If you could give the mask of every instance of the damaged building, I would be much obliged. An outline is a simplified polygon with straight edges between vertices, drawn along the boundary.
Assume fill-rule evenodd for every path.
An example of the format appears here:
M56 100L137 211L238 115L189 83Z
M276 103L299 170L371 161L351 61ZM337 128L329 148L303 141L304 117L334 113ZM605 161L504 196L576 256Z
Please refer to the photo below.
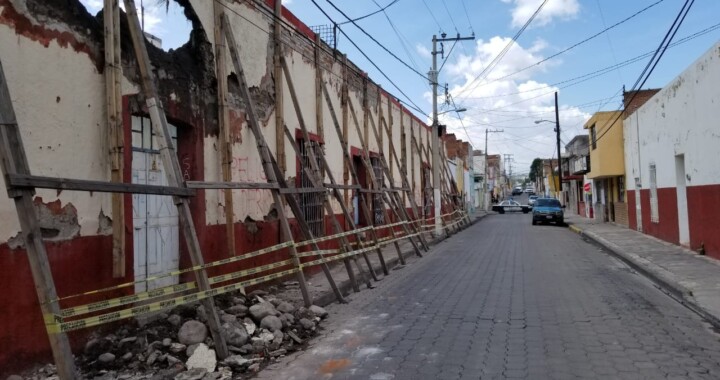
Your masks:
M187 44L167 52L148 42L146 46L183 182L221 182L258 183L269 182L248 121L242 81L229 58L218 64L218 9L221 5L237 39L239 55L262 132L278 164L283 179L292 187L309 187L303 167L309 156L302 147L312 147L327 160L330 175L343 187L340 192L353 220L346 220L338 201L331 198L332 216L325 215L316 196L295 194L314 236L335 234L329 218L337 218L344 228L394 222L383 217L384 202L375 194L357 189L407 188L401 199L409 213L416 198L424 218L430 217L429 194L431 129L345 57L321 41L304 23L273 1L225 1L175 0L193 27ZM103 26L104 14L91 15L78 0L0 0L0 59L32 175L168 187L167 173L155 135L125 12L120 12L117 61L109 65ZM118 297L192 279L187 273L148 285L143 279L192 266L173 196L155 194L122 194L37 188L33 201L57 294L63 307L65 297L131 282L135 285L111 290L102 297ZM276 205L268 189L234 189L229 196L224 189L196 188L188 202L204 261L209 263L283 242L278 206L289 216L292 235L301 240L301 230L288 204ZM0 293L0 374L50 357L50 348L15 205L9 197L0 197L0 286L8 291ZM114 87L117 92L117 132L107 127L111 112L108 100L108 69L118 70ZM278 54L286 63L309 134L302 133L287 80L278 63ZM241 267L258 267L288 257L280 251L246 260ZM367 155L376 175L383 179L380 157L387 157L389 174L382 182L373 184L362 156ZM72 346L81 345L89 331L81 330L70 333ZM356 210L365 199L373 208L372 220ZM299 159L284 132L285 125L302 151ZM72 301L93 302L104 298L84 295ZM342 143L347 144L353 161L347 164ZM327 104L320 87L326 85L332 107ZM355 184L349 165L360 174ZM372 128L377 128L379 136L374 138ZM209 274L224 273L214 269Z

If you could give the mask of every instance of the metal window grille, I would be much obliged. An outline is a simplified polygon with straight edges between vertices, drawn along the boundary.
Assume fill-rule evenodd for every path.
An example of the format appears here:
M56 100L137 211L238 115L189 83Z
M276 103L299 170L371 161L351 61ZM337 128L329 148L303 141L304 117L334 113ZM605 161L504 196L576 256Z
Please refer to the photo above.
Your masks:
M320 192L312 192L308 193L302 193L298 194L301 210L308 225L311 231L314 236L324 236L323 202L325 194ZM308 146L303 139L299 139L298 143L301 155L301 167L298 168L301 188L312 188L313 184L304 169L306 167L311 168L310 159L311 158L309 149L313 149L316 159L318 161L317 157L322 153L320 146L317 142L311 142ZM320 162L316 162L318 168L320 166Z
M650 185L650 204L651 218L651 222L655 223L659 223L658 197L657 196L657 185L656 166L653 162L649 167Z
M310 28L313 32L318 34L322 40L330 46L332 46L335 50L337 47L336 43L337 41L337 30L336 25L316 25L314 26L310 26Z
M383 193L373 193L373 209L374 219L373 221L375 225L381 225L385 223L384 216ZM383 186L383 173L382 169L380 165L380 160L376 157L371 157L370 159L372 167L373 172L376 178L377 183L374 184L375 190L382 190Z

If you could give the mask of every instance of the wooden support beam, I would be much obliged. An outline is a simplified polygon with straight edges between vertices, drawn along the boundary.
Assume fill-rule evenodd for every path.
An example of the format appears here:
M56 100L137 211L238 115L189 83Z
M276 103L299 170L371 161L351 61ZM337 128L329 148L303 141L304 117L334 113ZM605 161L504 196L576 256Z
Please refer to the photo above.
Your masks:
M328 190L323 187L324 188L281 188L279 189L280 193L285 194L297 194L318 193L326 193Z
M219 154L223 182L232 182L232 163L233 157L230 133L230 123L228 103L228 91L225 37L223 29L222 17L224 13L223 0L217 0L213 2L214 22L215 56L218 99ZM227 188L223 190L224 200L224 205L226 240L226 244L229 258L236 255L234 202L232 189Z
M337 117L335 110L324 82L322 88L324 97L333 121L336 133L340 141L346 167L352 176L354 183L359 184L359 177L355 168L348 144L348 137L344 135ZM365 218L369 223L373 220L368 201L366 197L359 196L358 202ZM378 248L377 252L384 274L388 276L389 272L381 251ZM398 254L401 263L405 263L404 259L398 243L394 240L394 245ZM348 109L352 115L356 128L359 128L354 109ZM374 229L370 229L371 235L374 242L378 241L377 235ZM351 105L349 96L346 104ZM358 137L362 140L363 136L361 135ZM391 232L395 237L394 232Z
M188 188L195 189L277 189L280 187L275 183L271 183L233 182L218 182L196 181L187 181L186 183Z
M173 187L185 187L179 163L169 131L167 120L156 88L151 64L145 43L145 37L140 25L134 0L124 0L128 23L141 77L141 85L148 109L151 117L153 129L158 141L164 170L169 184ZM190 258L193 266L204 265L204 260L187 199L175 197L174 201L177 207L181 230L184 236ZM229 354L225 339L221 332L218 313L213 298L209 297L201 301L208 314L207 322L215 345L215 349L219 358L226 358ZM200 270L195 272L198 288L203 292L211 289L206 270Z
M323 185L327 188L332 189L353 190L360 190L362 186L358 185L344 185L328 183L326 183Z
M273 57L273 72L275 96L275 145L276 151L275 155L283 178L286 171L286 156L284 138L284 101L283 74L280 61L282 54L282 43L281 39L282 27L282 1L275 1L273 33L274 52Z
M120 59L121 52L119 22L119 7L118 0L104 0L103 14L104 28L104 43L105 65L104 69L106 100L106 124L108 140L108 148L110 163L110 173L111 181L117 183L123 183L124 151L124 138L122 118L122 99L121 91L122 65ZM113 244L112 248L113 278L121 278L125 276L125 227L124 196L114 192L111 197L112 211L112 228Z
M106 193L126 193L149 194L186 197L194 196L195 191L184 187L160 186L99 181L49 177L17 174L7 174L6 179L10 197L16 188L38 188L77 191L99 192Z
M51 301L58 299L50 266L33 202L34 190L27 188L15 194L14 201L17 212L29 265L38 299L40 309L44 317L59 314L60 310L59 304ZM0 61L0 162L3 174L15 174L30 175L30 170L18 126L2 64ZM48 337L56 367L57 373L61 380L70 380L76 378L74 360L68 338L65 333L53 333L48 330Z
M310 168L305 167L311 182L316 188L326 191L322 181L324 171L328 174L331 183L336 183L329 167L322 166L318 165L319 158L312 146L308 146L307 150L309 157ZM298 100L293 81L288 68L286 60L281 59L282 65L297 118L306 144L311 144L311 139L304 120L301 107ZM331 222L336 233L342 233L343 229L335 217L333 209L327 197L323 197L323 204L326 212L330 218ZM342 199L339 199L345 220L351 223L351 216L346 208ZM362 253L366 261L370 272L373 278L377 281L377 277L369 260L366 253ZM341 243L346 251L352 251L353 249L346 237L342 235ZM354 276L348 260L344 260L348 269L351 280L354 280ZM291 143L295 146L295 140L286 127L286 134ZM357 261L356 257L352 257L361 275L365 272ZM358 241L362 240L361 234L356 234ZM297 157L301 157L298 149L295 149ZM351 225L351 230L355 230L355 226ZM372 287L368 281L368 288ZM323 158L322 163L327 163Z
M367 171L367 173L372 182L378 184L380 183L375 175L372 165L369 159L369 152L368 147L364 142L362 147L365 153L361 158L363 161ZM398 219L402 220L402 207L396 204L392 201L392 197L388 197L384 191L381 196L383 200ZM412 246L417 256L422 256L417 245L412 237L407 225L402 225L408 240ZM350 111L353 118L356 131L361 138L361 141L364 141L363 137L367 140L367 136L362 136L356 117L352 101L349 101ZM405 262L398 244L396 240L395 242L400 262L404 264ZM383 212L386 222L391 221L386 207L382 206ZM394 229L390 229L391 236L396 237ZM382 164L384 161L382 154L380 157ZM366 108L365 113L369 112ZM374 122L370 118L370 122ZM384 164L383 168L387 168Z
M347 56L345 53L342 58L342 75L341 98L342 126L342 135L337 137L347 146L349 144L348 139L348 105L347 103L349 98L348 77ZM350 185L350 180L349 165L353 165L351 161L350 164L343 165L343 184L346 186ZM350 193L347 188L343 193L344 203L349 206L351 204ZM322 86L322 81L319 85ZM319 89L322 93L322 88Z
M232 29L226 14L223 19L227 42L230 55L239 83L240 93L246 108L248 126L253 134L263 165L263 170L269 182L276 183L281 188L287 188L281 169L270 151L262 132L251 96L243 67L239 57L238 47ZM283 200L290 206L305 237L312 239L312 234L294 197L285 197L278 191L271 191L280 223L281 235L287 239L292 239L292 232L285 212ZM312 303L303 271L299 270L296 274L305 305L309 307ZM324 262L321 266L339 302L344 302L344 298L335 283L326 264ZM291 258L295 266L300 269L302 268L295 245L289 248Z

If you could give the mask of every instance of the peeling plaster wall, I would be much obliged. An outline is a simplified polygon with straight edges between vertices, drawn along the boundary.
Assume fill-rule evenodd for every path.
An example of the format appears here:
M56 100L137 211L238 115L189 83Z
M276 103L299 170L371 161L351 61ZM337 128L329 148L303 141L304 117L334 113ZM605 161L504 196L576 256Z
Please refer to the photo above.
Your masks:
M9 25L12 20L4 19L0 23L0 45L6 53L2 54L3 65L31 171L35 175L103 180L110 180L105 151L105 135L101 127L104 123L104 76L97 71L97 65L88 54L64 45L62 37L53 37L53 32L66 35L74 33L70 28L59 23L45 24L45 30L35 30L39 35L30 38L16 34L17 26ZM110 214L110 195L98 193L92 194L66 191L59 194L53 190L39 190L36 195L48 203L59 199L63 206L70 204L77 210L77 219L80 229L79 234L84 236L98 234L100 213ZM4 242L19 232L19 224L12 199L2 196L0 202L0 242ZM11 3L0 2L3 15L8 15L15 3L19 4L16 9L22 9L27 5L20 1ZM97 51L97 46L87 45L89 51ZM51 61L53 69L47 70Z

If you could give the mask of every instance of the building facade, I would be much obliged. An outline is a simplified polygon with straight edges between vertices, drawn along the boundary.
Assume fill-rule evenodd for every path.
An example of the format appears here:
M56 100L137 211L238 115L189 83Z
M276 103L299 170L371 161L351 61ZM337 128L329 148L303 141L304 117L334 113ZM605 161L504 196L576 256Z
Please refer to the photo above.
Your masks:
M626 115L624 126L629 208L629 224L631 228L673 243L701 251L712 257L720 258L720 236L717 229L717 217L720 213L720 167L717 163L720 150L720 109L718 105L720 98L720 41L645 103ZM626 94L626 99L631 98L633 94Z
M310 29L283 7L279 41L312 141L304 141L287 82L275 82L273 73L274 37L256 28L274 29L274 0L262 2L227 2L227 16L240 44L238 49L265 139L277 160L284 180L299 187L307 186L303 170L308 156L297 157L290 141L282 135L285 124L297 146L314 148L325 156L330 172L341 186L345 205L356 215L359 193L349 188L354 185L367 190L385 187L404 188L400 175L406 172L412 194L428 214L432 208L430 159L431 129L370 79L364 71L320 41ZM32 174L42 176L109 181L111 162L107 140L102 15L91 15L78 0L60 1L4 0L0 20L0 56ZM190 258L180 233L178 217L171 196L127 194L124 198L124 218L112 213L111 194L48 190L38 190L34 199L59 297L115 286L190 266ZM223 64L227 78L217 78L214 33L213 1L179 1L193 29L187 44L167 52L147 42L150 59L156 72L159 95L166 112L184 181L223 182L223 165L228 165L231 182L267 182L241 97L237 76L229 59ZM48 341L13 202L5 196L0 199L0 287L13 291L1 293L0 340L6 349L0 351L0 376L21 364L48 358ZM197 190L189 206L206 263L277 244L281 239L277 208L284 207L288 216L293 214L285 205L276 205L267 189L233 190L232 225L227 229L229 211L223 190ZM122 30L122 136L123 183L168 185L140 86L140 74L126 27ZM333 232L329 218L336 218L346 225L339 202L331 200L333 215L324 215L317 202L299 200L316 236ZM227 82L229 161L221 164L217 82ZM124 225L124 275L114 275L112 222ZM379 157L386 157L393 180L374 184L366 174L372 170L382 178ZM354 183L343 160L341 140L347 143L361 183ZM383 201L373 197L374 221L355 216L359 224L382 224ZM250 260L249 266L260 266L288 256L284 251ZM316 81L326 84L335 116L316 86ZM112 296L122 296L145 289L128 287L112 292ZM234 231L235 252L230 253L226 236L228 229ZM363 167L364 144L371 158L373 169ZM73 343L82 344L84 330L70 335ZM301 234L297 222L291 219L292 234Z
M568 201L568 209L577 215L591 217L587 205L592 192L585 190L585 174L590 170L589 139L588 135L576 135L565 147L567 158L563 164L568 176L563 178L566 182L566 189Z

